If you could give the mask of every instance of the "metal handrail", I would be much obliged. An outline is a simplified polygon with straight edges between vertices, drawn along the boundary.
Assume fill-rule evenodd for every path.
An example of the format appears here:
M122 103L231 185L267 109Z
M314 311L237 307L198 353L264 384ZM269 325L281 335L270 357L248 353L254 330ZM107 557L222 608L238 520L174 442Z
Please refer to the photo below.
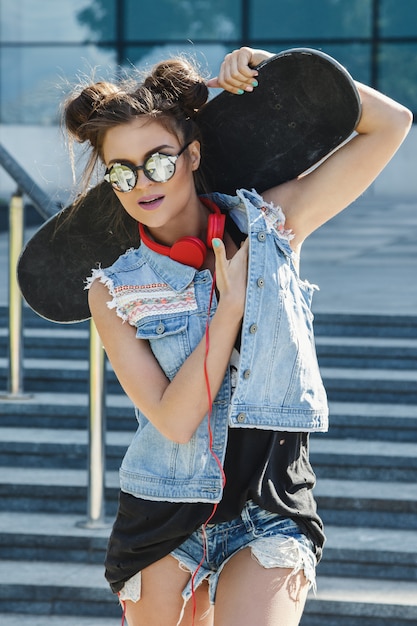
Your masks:
M23 351L22 314L23 313L22 300L22 296L17 283L15 270L23 246L24 220L24 205L21 190L17 189L16 193L12 195L9 208L9 360L8 397L11 399L20 399L25 397L23 390L23 379L22 375Z
M23 247L24 219L23 193L28 196L38 212L44 220L49 219L61 208L43 192L4 147L0 143L0 166L11 176L18 186L17 190L11 197L9 212L9 388L8 399L21 399L28 396L23 391L23 378L22 374L23 360L23 331L23 298L18 285L16 270L18 259ZM93 320L90 324L90 380L89 403L89 434L87 520L79 525L92 529L106 525L105 520L105 389L105 359L103 350Z
M61 207L52 201L50 197L39 187L27 173L0 143L0 165L13 179L17 183L19 192L22 192L29 197L41 217L45 220L56 214Z

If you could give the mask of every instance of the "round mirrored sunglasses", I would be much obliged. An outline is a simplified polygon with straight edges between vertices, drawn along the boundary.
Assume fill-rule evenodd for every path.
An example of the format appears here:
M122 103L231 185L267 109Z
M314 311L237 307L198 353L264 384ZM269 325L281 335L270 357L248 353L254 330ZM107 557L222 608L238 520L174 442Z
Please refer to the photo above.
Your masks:
M143 165L136 166L127 161L121 161L113 163L106 171L104 176L104 180L110 183L114 189L120 192L125 193L132 191L136 186L138 178L138 171L142 170L147 178L152 181L163 183L168 181L174 176L176 169L176 161L191 143L187 143L177 155L169 155L157 152L149 156L146 160Z

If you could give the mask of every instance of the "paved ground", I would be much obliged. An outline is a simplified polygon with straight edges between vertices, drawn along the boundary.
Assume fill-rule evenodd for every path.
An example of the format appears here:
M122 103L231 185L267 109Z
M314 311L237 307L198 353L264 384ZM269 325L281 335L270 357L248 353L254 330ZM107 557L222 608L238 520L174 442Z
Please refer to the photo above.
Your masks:
M365 196L313 234L304 245L301 264L301 276L320 286L320 291L314 295L314 312L333 312L417 315L417 198L413 201L396 201ZM0 305L8 303L8 251L7 233L1 232L0 237Z

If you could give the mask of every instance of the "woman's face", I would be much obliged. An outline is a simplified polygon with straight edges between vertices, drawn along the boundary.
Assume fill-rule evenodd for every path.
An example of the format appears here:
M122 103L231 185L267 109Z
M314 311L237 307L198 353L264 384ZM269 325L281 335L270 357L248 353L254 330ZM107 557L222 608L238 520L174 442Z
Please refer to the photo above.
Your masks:
M143 170L138 170L138 180L133 190L127 193L114 191L126 211L136 220L147 226L150 230L162 228L165 233L169 230L181 232L181 225L190 219L190 211L195 211L198 202L194 184L193 171L198 168L200 161L199 143L195 140L178 158L175 165L175 172L172 178L166 182L155 182L146 177ZM107 131L103 145L103 154L106 167L117 161L127 161L137 166L142 165L151 154L158 152L170 155L177 155L184 146L180 144L176 136L157 121L139 117L128 123L117 126ZM171 233L175 241L176 232Z

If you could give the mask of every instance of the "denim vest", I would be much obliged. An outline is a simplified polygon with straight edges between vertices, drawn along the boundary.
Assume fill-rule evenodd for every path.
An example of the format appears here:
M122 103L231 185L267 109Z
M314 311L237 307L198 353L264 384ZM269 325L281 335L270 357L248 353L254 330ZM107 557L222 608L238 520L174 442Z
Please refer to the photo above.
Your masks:
M315 350L310 306L314 287L305 281L301 281L294 266L294 254L289 243L291 236L284 228L285 218L281 209L268 204L255 192L241 190L233 197L217 193L210 196L223 211L228 211L240 230L249 236L249 264L246 302L242 330L240 358L236 386L232 396L229 370L214 401L209 425L207 415L188 444L178 444L166 438L136 409L138 428L123 460L120 471L121 489L135 496L153 500L195 502L218 502L222 495L222 478L218 464L209 448L209 429L212 435L212 450L223 464L229 428L253 428L284 431L326 431L328 424L327 400L320 374ZM136 327L136 336L149 342L152 351L168 378L172 379L204 335L209 306L212 277L208 269L199 271L154 252L142 243L139 248L127 251L110 268L94 270L89 284L98 277L109 289L112 299L108 306L115 309L122 319ZM212 318L216 308L215 297L209 314Z

